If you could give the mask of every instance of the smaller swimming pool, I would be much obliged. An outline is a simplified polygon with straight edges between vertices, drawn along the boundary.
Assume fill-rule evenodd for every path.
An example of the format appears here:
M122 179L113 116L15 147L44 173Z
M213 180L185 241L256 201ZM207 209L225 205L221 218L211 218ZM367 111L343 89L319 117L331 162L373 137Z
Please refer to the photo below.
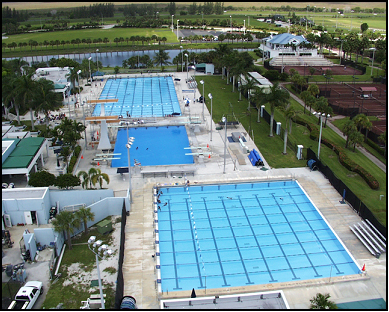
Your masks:
M161 126L159 127L146 127L128 128L128 137L134 137L135 139L130 151L131 166L134 166L135 160L142 166L172 165L183 164L194 164L194 159L192 155L184 155L191 152L183 148L190 146L185 126ZM127 129L120 128L118 132L115 146L114 153L120 153L120 159L113 159L111 167L117 168L120 167L128 167L128 160L126 144L127 140Z

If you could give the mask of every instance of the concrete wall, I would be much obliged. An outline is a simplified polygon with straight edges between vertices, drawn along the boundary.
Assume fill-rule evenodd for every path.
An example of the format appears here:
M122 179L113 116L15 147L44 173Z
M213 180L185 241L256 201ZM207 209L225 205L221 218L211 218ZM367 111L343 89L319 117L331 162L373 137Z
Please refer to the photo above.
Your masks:
M32 260L36 259L35 258L37 249L36 244L35 238L33 233L24 233L23 236L24 241L26 249L26 250L30 250L30 255Z
M56 206L56 202L59 201L59 205L60 209L66 206L78 204L84 204L88 206L97 202L107 197L114 197L113 190L109 189L104 189L102 190L50 190L50 206Z
M95 214L94 221L88 221L87 224L88 228L104 219L108 216L112 215L116 215L121 216L121 213L124 199L120 197L108 197L94 204L90 205L91 211ZM84 226L81 222L80 228L76 229L72 235L72 237L84 231Z
M12 225L15 225L19 223L26 223L24 212L27 211L36 211L36 215L40 224L47 223L47 221L45 222L48 218L45 212L44 208L44 202L43 198L30 198L26 199L9 199L3 200L3 210L4 214L9 214L11 219Z

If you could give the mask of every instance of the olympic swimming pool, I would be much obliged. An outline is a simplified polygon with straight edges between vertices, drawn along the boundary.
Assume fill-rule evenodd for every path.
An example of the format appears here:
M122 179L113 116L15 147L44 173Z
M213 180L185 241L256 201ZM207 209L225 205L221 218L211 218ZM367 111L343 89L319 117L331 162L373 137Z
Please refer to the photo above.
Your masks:
M144 77L113 79L108 79L100 96L99 99L118 99L118 102L109 102L104 104L105 116L121 115L126 117L128 112L131 116L136 118L141 117L161 117L174 114L181 115L181 112L172 77L167 76L161 77ZM96 104L92 116L100 116L101 112L101 104Z
M283 181L179 187L161 187L157 189L162 192L158 212L158 226L161 287L163 292L195 289L232 287L304 280L361 273L360 269L353 258L308 197L297 181Z
M182 164L194 164L194 159L192 155L185 155L185 153L190 153L191 150L184 149L184 147L190 147L189 142L185 126L161 126L157 127L144 127L128 128L128 137L135 137L134 142L130 150L131 166L134 166L134 159L143 166L169 165ZM128 160L126 144L127 140L127 128L119 128L114 149L114 153L121 153L121 156L114 156L121 159L113 159L110 167L128 167Z

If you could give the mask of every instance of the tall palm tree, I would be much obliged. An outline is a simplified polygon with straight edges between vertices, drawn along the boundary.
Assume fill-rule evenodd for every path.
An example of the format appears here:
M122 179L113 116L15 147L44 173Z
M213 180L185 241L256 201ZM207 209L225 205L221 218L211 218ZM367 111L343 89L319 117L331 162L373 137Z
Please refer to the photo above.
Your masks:
M169 57L169 53L162 49L159 49L159 50L156 54L154 58L154 64L158 65L159 63L161 67L161 69L163 65L167 65L172 64L168 61Z
M69 211L63 210L56 215L55 219L52 220L52 224L54 228L55 231L59 233L65 230L67 238L68 246L70 250L72 249L71 236L72 233L74 233L74 227L78 228L80 224L79 220L74 213Z
M283 109L284 114L286 118L285 130L284 135L284 149L283 154L286 155L287 141L288 132L289 132L290 135L292 131L292 119L296 116L296 112L293 106L292 107L290 103L288 103L285 109ZM288 127L289 127L289 131L288 131Z
M52 81L41 78L41 79L37 80L36 89L36 93L34 99L34 106L36 107L36 111L43 112L46 117L47 126L49 122L49 111L54 111L59 109L62 104L62 97L60 93L55 93L54 83Z
M78 65L77 67L72 67L74 68L70 67L69 69L69 73L66 75L67 79L68 77L71 83L73 88L75 88L75 81L77 80L78 76L77 77L77 72L79 69Z
M17 97L17 93L15 92L17 77L13 75L9 76L11 77L3 77L2 82L2 100L4 104L8 107L12 106L15 108L18 124L19 125L21 124L20 120L20 116L19 112L20 106L19 101L15 98Z
M78 217L79 221L83 222L84 226L84 232L87 236L88 233L87 221L94 221L94 216L96 215L92 212L90 207L86 208L87 207L83 206L75 213L77 219Z
M31 127L33 131L35 130L33 116L34 118L33 113L34 105L33 100L35 95L36 87L36 82L32 79L32 75L31 74L27 75L24 75L18 78L17 78L16 82L15 91L20 102L24 107L28 108L30 112L31 122Z
M91 178L92 184L94 185L98 182L100 186L100 189L102 189L103 180L106 181L107 184L109 184L110 180L108 174L104 173L103 174L99 168L97 168L96 171L97 171Z
M274 116L275 108L280 107L280 108L285 106L288 101L290 97L290 96L289 92L285 90L280 88L278 82L275 82L269 89L270 93L265 93L263 98L262 98L261 102L265 103L269 102L271 111L270 128L270 132L269 136L273 138L273 128Z
M342 132L346 137L346 141L345 148L347 148L349 143L349 139L351 135L355 132L358 132L357 128L353 120L349 120L343 124Z
M366 129L365 137L365 141L367 141L367 137L368 131L372 128L372 124L367 116L363 114L357 114L353 119L353 120L361 133L362 133L362 129Z
M310 300L311 304L310 305L310 309L321 309L319 310L326 309L337 309L337 305L333 302L329 300L330 296L328 293L326 294L317 293L315 297L312 297L314 298Z

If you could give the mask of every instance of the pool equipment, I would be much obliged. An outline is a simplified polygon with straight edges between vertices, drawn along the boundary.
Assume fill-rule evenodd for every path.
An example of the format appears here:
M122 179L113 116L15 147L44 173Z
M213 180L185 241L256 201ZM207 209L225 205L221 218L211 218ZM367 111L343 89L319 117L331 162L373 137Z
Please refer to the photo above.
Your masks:
M253 166L264 166L263 160L261 158L258 152L254 149L253 149L248 156L249 159Z

